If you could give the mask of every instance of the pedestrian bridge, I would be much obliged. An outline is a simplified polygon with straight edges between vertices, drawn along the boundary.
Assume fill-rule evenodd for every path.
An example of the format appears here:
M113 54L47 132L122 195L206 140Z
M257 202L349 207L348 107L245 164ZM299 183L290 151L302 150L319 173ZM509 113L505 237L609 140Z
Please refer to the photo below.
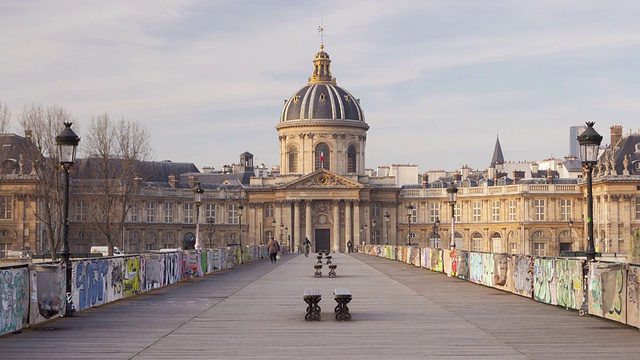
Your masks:
M333 254L332 262L338 265L336 278L314 278L315 256L287 254L275 265L264 259L257 259L200 277L194 277L99 306L92 306L69 318L52 317L0 338L0 349L3 359L49 359L53 357L122 359L195 358L224 359L270 358L287 359L313 358L334 359L356 358L389 359L406 358L481 357L519 359L542 358L598 358L603 356L636 357L640 350L637 329L619 322L595 316L578 317L577 311L547 304L533 299L407 263L421 256L397 251L393 257L407 257L404 261L389 260L389 251L371 247L363 250L370 254ZM349 305L353 319L349 322L336 322L333 316L334 303L332 293L334 288L348 288L354 295ZM318 287L322 292L320 322L304 322L306 305L301 298L306 287ZM7 269L3 269L3 306L6 302ZM7 309L3 308L3 322L9 319Z

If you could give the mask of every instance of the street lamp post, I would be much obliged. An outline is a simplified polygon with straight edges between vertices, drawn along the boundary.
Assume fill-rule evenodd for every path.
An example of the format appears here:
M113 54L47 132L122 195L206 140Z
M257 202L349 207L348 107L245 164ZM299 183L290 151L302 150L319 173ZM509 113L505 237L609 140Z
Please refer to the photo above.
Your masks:
M274 217L274 219L272 219L271 224L273 228L272 232L272 236L275 241L275 233L277 222ZM267 243L268 245L268 240Z
M290 248L290 251L293 252L293 245L290 239L289 240L288 231L288 226L285 226L285 239L287 242Z
M407 246L411 246L411 218L413 214L413 211L414 207L410 202L407 206L407 215L408 227Z
M60 132L56 138L56 143L58 151L59 160L64 176L64 193L63 216L63 246L61 254L66 267L66 306L65 317L74 316L76 311L73 304L71 295L72 285L72 267L70 259L70 251L68 238L69 228L69 172L75 162L76 152L80 139L71 128L72 122L64 122L65 128Z
M280 242L279 240L280 245L284 245L283 242L283 235L284 225L282 222L280 225L280 233L279 238Z
M569 235L570 239L571 251L574 251L573 241L572 240L572 235L573 221L570 217L569 221L569 225L570 231Z
M386 228L386 245L389 245L389 228L390 216L388 212L386 212L384 216Z
M594 243L593 209L592 176L593 168L598 159L599 147L603 138L593 127L594 122L586 122L587 128L577 138L580 148L580 157L583 165L583 169L586 173L587 179L587 246L585 251L586 261L583 269L584 279L584 292L583 303L580 310L580 316L588 313L587 297L588 289L588 279L589 263L595 260L596 253Z
M195 247L196 251L201 251L202 247L200 236L200 219L199 212L202 201L204 190L198 181L193 190L194 194L194 201L196 208L196 240Z
M239 203L238 208L238 215L239 219L238 224L239 244L240 258L240 262L243 263L243 258L242 251L243 253L242 242L242 219L243 211L244 207L243 207L242 203Z
M213 217L207 217L208 231L208 237L209 241L208 248L211 249L212 247L213 229L213 224L214 220Z
M371 244L372 244L376 243L375 238L375 232L376 226L377 224L375 219L373 219L372 222L372 227L371 240Z
M435 247L438 248L440 247L439 238L438 227L439 229L440 222L439 218L436 218L436 220L433 224L433 233L435 241Z
M451 207L451 235L450 250L454 250L456 246L455 241L455 204L456 204L458 188L452 183L446 190L448 195L448 200Z

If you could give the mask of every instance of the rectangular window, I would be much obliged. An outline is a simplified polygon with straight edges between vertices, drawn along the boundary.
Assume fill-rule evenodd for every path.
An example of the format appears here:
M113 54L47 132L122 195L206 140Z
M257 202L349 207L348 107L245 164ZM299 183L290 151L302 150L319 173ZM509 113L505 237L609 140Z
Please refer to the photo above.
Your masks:
M460 223L461 221L461 204L458 202L456 202L454 206L454 211L455 221L456 223Z
M539 256L546 256L545 248L545 244L543 243L534 243L534 255Z
M411 223L416 223L417 221L417 205L415 204L410 204L414 207L413 208L411 212L410 219L411 219Z
M561 213L560 215L561 219L559 220L564 221L568 221L571 219L572 207L572 200L570 199L561 199L560 202L560 209Z
M133 222L138 222L139 214L138 202L133 202L131 206L130 213L130 221Z
M76 212L75 220L81 222L85 222L86 220L86 205L84 201L82 200L77 200L75 203L75 214Z
M509 221L512 222L517 221L516 216L516 200L509 200Z
M493 201L492 204L492 221L495 222L499 222L500 220L500 201Z
M184 222L190 224L194 223L194 203L185 203L183 204L184 216Z
M534 199L534 221L545 221L545 200L543 199Z
M11 244L9 243L0 243L0 258L6 258L8 255L8 253L11 248Z
M164 222L167 223L171 223L173 222L174 208L173 203L164 203Z
M478 252L482 251L482 238L473 238L472 241L472 251L476 251Z
M516 243L510 243L510 253L513 254L517 254L518 252L518 244Z
M206 204L205 207L205 213L206 219L208 223L215 223L216 221L216 217L215 204Z
M635 216L636 220L640 220L640 197L636 197Z
M154 244L145 244L145 249L146 251L150 251L154 250Z
M153 202L147 202L147 221L148 223L152 223L154 222L155 208L155 203Z
M0 219L12 219L12 196L0 196Z
M440 217L440 203L438 202L432 202L434 203L429 203L429 212L430 222L433 223Z
M480 222L482 218L482 210L481 201L473 201L472 205L472 209L473 221L476 222Z
M273 218L274 216L274 206L271 204L267 204L265 208L265 217L269 218Z
M377 203L372 203L371 208L371 216L374 218L378 218L380 215L380 205Z
M228 223L231 224L237 224L239 223L238 210L236 206L236 204L228 204Z

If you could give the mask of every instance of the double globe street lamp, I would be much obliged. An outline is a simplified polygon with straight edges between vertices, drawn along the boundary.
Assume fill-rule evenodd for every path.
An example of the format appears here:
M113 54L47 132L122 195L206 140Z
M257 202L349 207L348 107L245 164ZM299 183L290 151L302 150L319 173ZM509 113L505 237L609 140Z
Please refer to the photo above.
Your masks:
M409 203L407 206L407 213L408 229L407 242L407 246L411 246L411 235L412 237L411 228L411 218L413 214L413 210L414 208L413 204Z
M196 208L196 236L195 247L196 251L200 251L202 249L202 245L200 235L200 207L202 203L203 193L204 195L204 190L199 181L193 189L194 195L194 201Z
M457 195L458 189L452 182L446 190L448 196L448 200L451 207L451 236L450 249L453 250L456 248L455 239L455 206L457 199Z

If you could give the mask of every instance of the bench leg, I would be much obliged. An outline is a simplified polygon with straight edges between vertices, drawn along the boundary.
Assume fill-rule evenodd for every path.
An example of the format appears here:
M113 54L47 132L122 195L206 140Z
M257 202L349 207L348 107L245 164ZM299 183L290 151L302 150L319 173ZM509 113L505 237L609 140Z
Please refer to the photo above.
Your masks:
M319 307L319 303L320 299L305 299L304 301L308 304L307 311L305 318L306 321L320 321L321 317L320 312L321 312L321 308Z
M322 277L322 273L320 269L319 269L315 271L314 276L318 278L321 278Z
M336 278L336 274L335 269L330 269L329 273L328 274L329 277L332 278Z
M335 317L337 321L349 321L351 320L351 316L349 312L349 309L347 305L351 300L351 298L336 298L337 305L334 310L335 314Z

